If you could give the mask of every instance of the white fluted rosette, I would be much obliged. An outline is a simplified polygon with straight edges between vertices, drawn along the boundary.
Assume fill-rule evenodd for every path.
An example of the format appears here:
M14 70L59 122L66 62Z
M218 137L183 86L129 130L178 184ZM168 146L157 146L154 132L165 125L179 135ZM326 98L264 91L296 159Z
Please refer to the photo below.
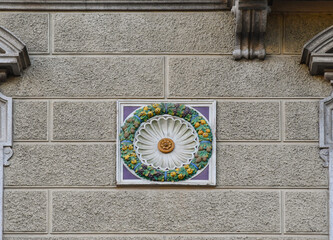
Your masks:
M133 144L138 157L142 162L146 164L162 170L170 170L179 168L186 164L189 164L198 150L199 144L199 139L196 131L192 125L187 121L179 117L167 115L161 115L149 119L148 121L142 124L136 132ZM163 149L163 141L168 150L162 152L161 145Z

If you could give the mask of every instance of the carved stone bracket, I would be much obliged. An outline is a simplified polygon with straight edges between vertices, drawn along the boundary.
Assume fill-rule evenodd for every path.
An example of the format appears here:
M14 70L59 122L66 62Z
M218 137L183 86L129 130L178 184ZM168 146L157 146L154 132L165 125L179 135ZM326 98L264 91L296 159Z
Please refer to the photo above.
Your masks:
M267 20L267 16L270 11L270 7L268 5L268 0L235 0L231 11L235 14L236 22L236 31L235 48L233 52L233 55L236 60L243 58L250 59L258 58L262 60L265 58L266 54L264 41L265 37L266 28Z

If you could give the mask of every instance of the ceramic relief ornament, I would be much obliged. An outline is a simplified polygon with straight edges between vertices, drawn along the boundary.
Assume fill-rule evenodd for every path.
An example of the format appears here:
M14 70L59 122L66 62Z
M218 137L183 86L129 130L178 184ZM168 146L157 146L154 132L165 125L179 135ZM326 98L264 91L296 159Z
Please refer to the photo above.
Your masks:
M216 103L213 101L189 102L182 101L172 102L124 101L118 101L118 111L117 184L158 184L207 185L215 185L215 152L216 148L215 139L215 109Z

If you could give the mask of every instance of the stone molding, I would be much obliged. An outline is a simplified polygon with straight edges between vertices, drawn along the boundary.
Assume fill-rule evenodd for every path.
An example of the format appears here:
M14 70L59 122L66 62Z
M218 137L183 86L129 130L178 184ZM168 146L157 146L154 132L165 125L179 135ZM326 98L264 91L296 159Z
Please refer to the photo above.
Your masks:
M333 25L318 34L308 42L304 45L302 54L301 63L307 64L309 68L312 75L324 75L326 72L333 71Z
M329 80L333 85L333 25L318 34L309 41L304 45L301 59L301 63L305 64L309 67L310 75L324 75L325 79ZM320 117L319 115L320 125L319 127L320 131L320 140L319 142L321 150L320 154L321 158L325 161L324 166L328 168L329 162L329 149L333 148L333 131L332 127L333 121L333 91L331 96L320 101Z
M127 0L120 1L114 0L87 0L77 1L57 0L52 1L38 0L32 0L28 1L24 0L5 0L0 2L0 10L27 10L31 11L35 10L40 11L53 11L51 10L60 11L106 11L110 10L117 11L166 11L170 10L175 11L197 10L201 11L210 10L229 10L231 5L227 3L232 0L137 0L139 1Z
M24 43L21 41L10 32L6 29L0 26L0 80L5 80L8 74L14 75L16 76L20 76L25 68L26 68L30 65L30 61L27 49Z
M233 55L236 60L239 60L243 58L249 59L253 59L258 58L262 60L265 58L266 54L265 45L264 41L265 37L267 21L267 16L270 11L270 7L268 5L268 0L264 0L260 1L256 0L235 0L231 11L234 13L236 20L235 48L233 52Z
M309 68L311 75L322 75L333 84L333 26L331 26L314 37L304 45L302 54L301 63L306 64ZM320 156L324 161L324 167L329 167L329 224L330 222L329 231L329 240L333 240L333 124L333 90L330 96L320 101L319 118L319 138Z

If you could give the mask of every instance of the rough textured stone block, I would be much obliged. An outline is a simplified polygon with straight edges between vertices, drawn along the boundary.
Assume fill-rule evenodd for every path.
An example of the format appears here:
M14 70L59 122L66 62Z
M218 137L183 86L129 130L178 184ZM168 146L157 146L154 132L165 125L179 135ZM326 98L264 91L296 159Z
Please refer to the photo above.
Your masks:
M201 12L157 13L123 13L61 14L54 15L55 27L54 42L55 48L55 52L175 52L198 53L229 53L233 50L234 38L234 19L230 12Z
M110 185L115 182L115 160L116 156L114 144L59 144L53 145L45 144L15 144L14 149L15 153L11 160L11 166L5 169L5 185L10 186L92 186L99 186Z
M28 49L29 53L36 52L48 52L48 14L40 13L21 13L5 12L0 14L0 26L4 27L10 31L21 40L25 43Z
M170 236L161 234L157 235L144 235L142 236L137 235L135 236L114 236L116 235L109 236L91 237L93 236L87 237L79 237L75 236L67 237L36 237L38 238L32 237L6 237L5 235L5 240L328 240L328 236L310 236L306 237L304 236L296 237L291 237L271 236L261 235L261 237L243 236L237 236L231 237L233 236L213 235L195 235L191 234L190 236L178 236L174 234Z
M15 100L13 107L14 118L13 116L14 134L14 140L47 140L47 101L25 101Z
M218 160L217 161L217 183L221 186L266 186L273 187L277 186L294 187L327 187L328 183L327 168L322 168L322 161L319 156L319 150L317 145L310 146L310 145L245 145L240 144L234 145L230 145L219 143L217 151Z
M231 56L223 56L219 57L174 57L169 59L169 93L170 97L185 97L189 98L198 97L204 97L208 98L219 97L318 97L324 97L330 95L330 89L329 82L320 77L314 77L309 75L307 66L299 64L299 57L293 57L289 56L283 57L278 57L268 56L265 61L234 61Z
M195 232L278 232L280 228L279 217L280 219L279 192L258 192L199 190L190 191L180 190L169 191L163 190L114 190L112 191L59 191L53 192L53 221L52 226L54 232L124 232L128 233L135 232L183 232L185 228L187 233ZM199 222L198 219L205 219Z
M286 232L313 232L328 233L328 191L306 191L304 192L286 192L285 221L285 226Z
M303 236L299 237L295 236L296 237L291 237L271 236L261 235L261 237L245 236L237 236L211 235L204 235L200 234L196 235L191 234L190 236L182 236L173 234L168 236L169 235L158 234L160 235L146 235L142 235L130 236L119 236L111 235L113 236L108 236L92 237L94 236L86 237L77 237L79 236L64 237L8 237L5 236L5 240L328 240L328 236L309 236L307 237Z
M6 190L4 193L4 232L45 232L47 229L46 217L47 205L47 191L24 191Z
M4 94L10 96L33 97L105 97L118 98L122 97L126 98L143 97L161 97L164 95L163 84L163 57L121 57L115 56L113 57L39 57L32 58L32 66L27 69L22 77L11 78L0 85L0 91Z
M267 23L267 27L265 39L266 52L269 54L280 54L281 52L280 47L282 44L282 28L283 30L282 23L282 19L283 19L282 15L273 14L269 14L268 16Z
M218 140L279 140L279 102L225 102L219 101L217 107L217 136Z
M285 16L285 41L284 43L285 47L284 52L286 53L301 54L303 46L307 42L320 32L333 25L333 14L289 14Z
M316 100L316 102L286 102L285 105L286 118L285 121L286 126L285 127L285 138L288 140L318 140L319 126L319 118L318 114L319 110L319 104Z
M107 140L114 140L116 137L116 106L115 102L95 102L87 102L75 101L67 102L60 101L62 102L54 102L53 107L53 140L96 140L100 141Z

